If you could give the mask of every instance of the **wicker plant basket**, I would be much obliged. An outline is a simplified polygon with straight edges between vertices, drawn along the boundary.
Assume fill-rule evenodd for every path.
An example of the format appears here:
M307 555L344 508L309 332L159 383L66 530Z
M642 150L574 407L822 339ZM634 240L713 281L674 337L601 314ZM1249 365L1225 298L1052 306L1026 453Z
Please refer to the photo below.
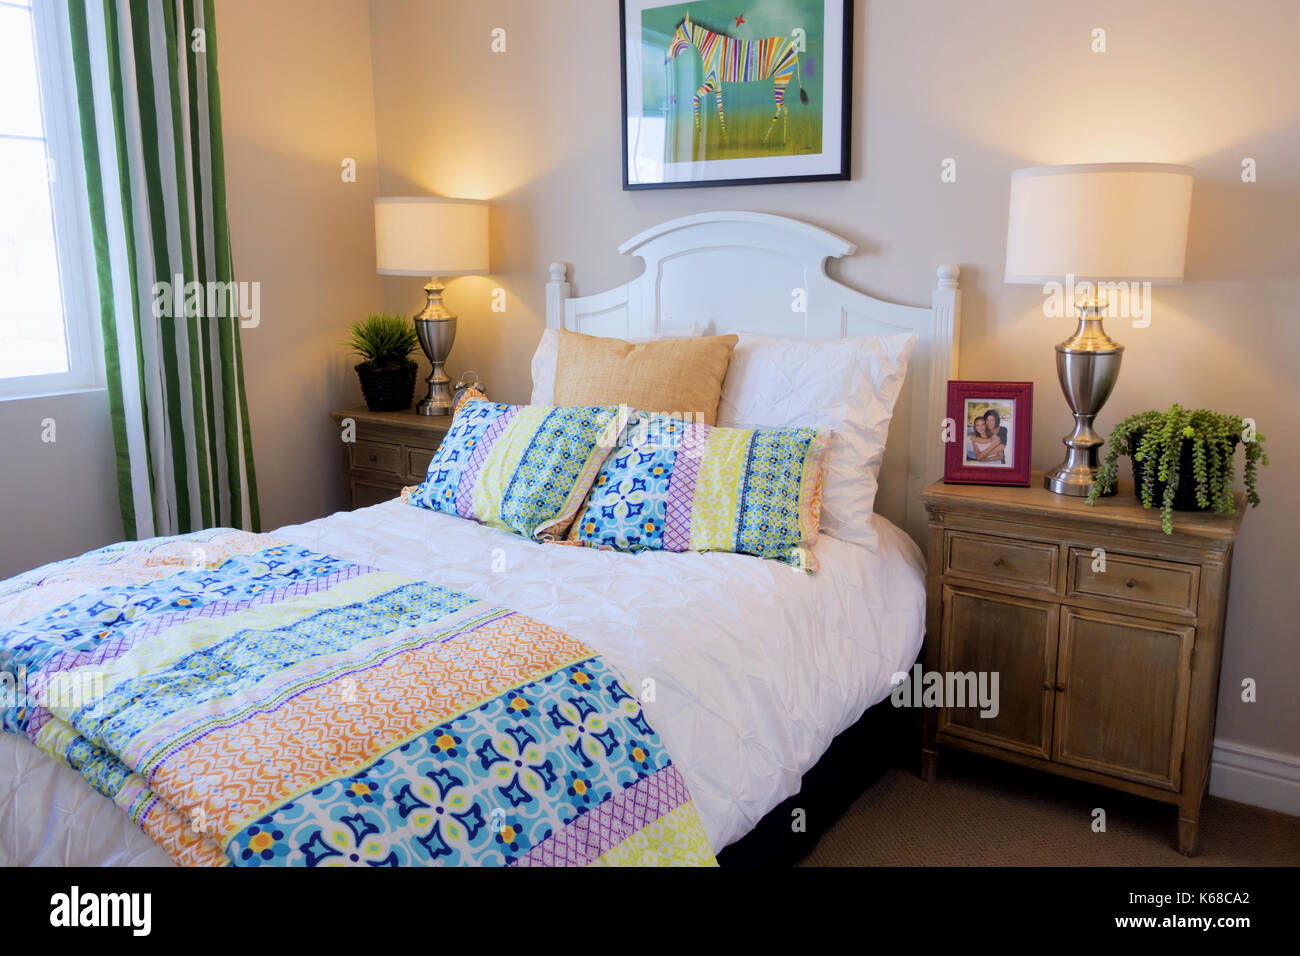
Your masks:
M376 367L369 362L363 362L355 366L367 407L372 411L404 411L412 406L418 365L413 361L409 361L404 365Z
M1181 444L1179 470L1179 486L1175 492L1171 507L1176 511L1196 511L1207 510L1200 507L1196 499L1193 457L1193 441L1184 439ZM1141 489L1145 479L1146 463L1130 456L1135 484L1134 492L1137 498L1141 501ZM1153 483L1153 506L1158 509L1161 505L1167 484L1157 478ZM1136 433L1133 437L1133 447L1138 448L1144 433ZM1234 439L1231 443L1234 453L1238 442Z

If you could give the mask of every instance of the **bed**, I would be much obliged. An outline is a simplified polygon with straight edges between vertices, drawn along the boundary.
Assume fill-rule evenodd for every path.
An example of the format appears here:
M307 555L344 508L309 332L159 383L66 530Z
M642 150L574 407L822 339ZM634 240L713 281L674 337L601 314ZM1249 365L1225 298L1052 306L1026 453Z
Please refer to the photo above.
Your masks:
M565 267L553 265L547 287L548 326L632 338L698 322L711 332L746 331L825 338L914 330L919 337L886 451L873 525L880 541L875 553L824 535L816 543L821 572L806 575L776 562L738 554L649 552L635 555L535 543L451 516L409 507L398 500L274 531L280 540L445 586L520 611L595 648L640 692L648 714L690 788L709 843L716 852L742 839L776 808L800 791L801 781L837 737L888 696L892 674L909 669L920 651L924 627L924 567L915 541L923 522L918 492L941 468L941 443L929 439L943 416L943 385L955 372L954 346L960 307L956 267L943 266L930 308L888 304L848 288L826 275L825 260L853 253L853 244L813 226L776 216L739 212L691 216L654 227L619 248L645 260L644 273L624 286L588 297L572 297ZM0 865L166 865L172 860L77 774L10 733L0 735ZM807 312L791 312L791 289L806 291Z

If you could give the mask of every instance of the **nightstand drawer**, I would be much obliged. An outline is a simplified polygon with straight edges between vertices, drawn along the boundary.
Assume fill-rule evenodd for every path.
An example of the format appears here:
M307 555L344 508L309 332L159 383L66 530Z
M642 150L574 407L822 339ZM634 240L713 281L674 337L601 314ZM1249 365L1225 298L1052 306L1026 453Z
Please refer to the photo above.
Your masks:
M401 449L399 445L383 442L359 440L349 445L350 466L355 469L360 469L373 472L383 472L400 478L403 474L401 463Z
M411 411L389 412L374 412L363 407L334 411L330 416L344 429L343 436L348 437L347 425L353 425L356 440L342 443L343 461L352 508L362 507L396 497L403 486L417 484L424 479L429 462L448 430L452 420L450 416L422 416Z
M1002 582L1027 589L1056 592L1058 549L1056 545L960 531L946 531L943 572L984 580Z
M436 449L413 446L406 446L406 475L407 479L416 483L422 482L426 477L431 459L436 453Z
M1111 552L1105 553L1105 571L1093 569L1099 562L1090 551L1072 547L1069 552L1069 566L1068 595L1114 599L1132 604L1196 614L1200 570L1198 566L1157 560Z

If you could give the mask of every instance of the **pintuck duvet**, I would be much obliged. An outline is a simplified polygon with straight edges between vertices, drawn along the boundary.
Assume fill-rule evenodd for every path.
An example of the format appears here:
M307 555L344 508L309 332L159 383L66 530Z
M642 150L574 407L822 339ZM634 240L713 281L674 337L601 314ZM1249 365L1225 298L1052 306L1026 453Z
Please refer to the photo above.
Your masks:
M419 865L712 864L715 860L685 782L628 684L598 652L550 626L436 584L382 571L267 536L220 529L185 536L116 545L0 583L0 672L4 727L77 771L180 863L211 865Z

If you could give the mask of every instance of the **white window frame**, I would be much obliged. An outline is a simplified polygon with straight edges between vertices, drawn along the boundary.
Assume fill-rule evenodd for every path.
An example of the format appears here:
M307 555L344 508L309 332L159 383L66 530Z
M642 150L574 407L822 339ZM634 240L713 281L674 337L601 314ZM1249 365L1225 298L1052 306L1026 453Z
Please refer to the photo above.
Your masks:
M97 272L92 244L76 85L66 3L35 1L30 7L33 20L42 117L45 129L47 157L52 174L49 184L58 271L69 366L68 371L24 376L0 377L0 401L104 388L104 375ZM3 5L27 7L2 1Z

